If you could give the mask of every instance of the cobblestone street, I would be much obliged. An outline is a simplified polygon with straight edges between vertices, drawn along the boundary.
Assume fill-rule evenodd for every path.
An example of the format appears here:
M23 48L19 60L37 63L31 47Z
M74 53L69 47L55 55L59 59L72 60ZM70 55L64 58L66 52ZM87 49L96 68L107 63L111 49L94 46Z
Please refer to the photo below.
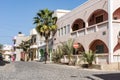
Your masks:
M10 64L7 64L5 66L0 66L0 80L120 80L119 73L115 73L115 72L113 72L114 74L111 74L114 75L114 76L111 76L110 72L105 72L105 71L98 71L98 70L85 70L85 69L83 70L82 69L78 69L79 68L73 67L73 66L67 66L67 65L50 64L50 63L46 64L40 62L12 62ZM115 76L114 74L116 74Z

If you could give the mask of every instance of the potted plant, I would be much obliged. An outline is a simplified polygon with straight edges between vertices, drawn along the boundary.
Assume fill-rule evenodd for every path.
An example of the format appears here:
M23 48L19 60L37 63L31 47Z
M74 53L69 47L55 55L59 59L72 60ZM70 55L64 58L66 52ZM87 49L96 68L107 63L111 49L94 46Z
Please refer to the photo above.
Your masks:
M83 67L88 67L88 68L92 67L93 63L93 62L95 59L95 52L94 52L91 50L90 50L87 52L82 53L82 59L85 60L83 61L88 63L86 64L84 64Z
M72 61L73 50L74 52L73 48L74 50L73 46L74 40L72 39L70 39L66 42L61 42L62 46L62 52L67 55L69 60L68 64L71 65L75 62Z
M56 50L52 52L54 53L52 55L52 60L56 63L60 63L60 60L63 56L64 55L62 51L61 46L58 46Z

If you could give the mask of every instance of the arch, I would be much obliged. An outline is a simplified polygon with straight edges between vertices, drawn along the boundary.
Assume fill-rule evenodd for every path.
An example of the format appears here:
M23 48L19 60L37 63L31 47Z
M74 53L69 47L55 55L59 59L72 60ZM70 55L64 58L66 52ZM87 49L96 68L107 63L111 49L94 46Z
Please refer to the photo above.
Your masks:
M92 41L89 47L89 49L96 52L97 53L108 53L108 48L104 42L98 39L93 41Z
M42 58L44 55L44 50L42 49L40 49L40 54Z
M80 29L85 28L85 22L81 19L76 19L73 23L71 29L72 27L72 31L75 31Z
M120 43L119 43L115 46L114 51L115 52L117 51L120 50Z
M108 20L108 14L105 10L101 9L97 9L99 10L96 10L89 16L88 21L88 25L90 26L104 21Z
M116 9L113 13L113 19L115 20L120 19L120 8Z

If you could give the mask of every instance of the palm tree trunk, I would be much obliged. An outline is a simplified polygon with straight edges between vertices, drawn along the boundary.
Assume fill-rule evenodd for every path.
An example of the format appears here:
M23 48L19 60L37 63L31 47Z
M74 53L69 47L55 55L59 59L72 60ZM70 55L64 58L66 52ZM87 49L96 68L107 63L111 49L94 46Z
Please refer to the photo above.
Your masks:
M46 51L48 54L49 50L49 41L50 40L46 39Z

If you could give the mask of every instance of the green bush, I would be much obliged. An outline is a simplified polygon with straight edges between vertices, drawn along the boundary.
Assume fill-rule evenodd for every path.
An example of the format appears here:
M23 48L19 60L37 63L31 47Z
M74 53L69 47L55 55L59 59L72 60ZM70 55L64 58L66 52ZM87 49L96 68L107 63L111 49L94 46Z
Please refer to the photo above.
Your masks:
M54 62L60 62L60 60L64 55L68 55L69 63L70 65L72 63L71 59L73 54L74 49L73 46L74 40L73 39L69 39L69 40L65 42L61 42L61 46L57 46L59 47L53 52L52 59Z
M73 54L74 48L73 49L74 40L73 39L69 39L67 42L63 42L61 43L62 45L62 52L67 55L68 55L69 60L69 64L71 64L72 63L71 58Z
M60 59L62 58L64 54L63 54L61 46L57 46L59 47L54 51L53 52L52 56L52 60L57 63L60 63Z

